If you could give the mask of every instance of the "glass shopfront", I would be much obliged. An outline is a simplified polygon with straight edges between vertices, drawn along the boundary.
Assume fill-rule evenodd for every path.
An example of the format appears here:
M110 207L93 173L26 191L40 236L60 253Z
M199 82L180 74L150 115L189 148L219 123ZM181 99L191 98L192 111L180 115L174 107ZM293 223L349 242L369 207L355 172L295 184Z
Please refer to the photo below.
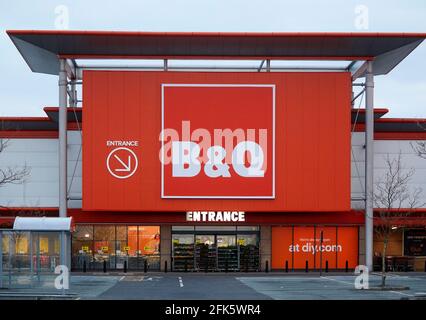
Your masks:
M160 270L160 226L106 225L77 225L76 230L72 236L72 267L74 271L89 270L103 270L105 263L108 270L123 270L126 266L130 270Z
M236 226L172 226L172 259L173 271L259 271L259 228L250 226L234 227Z

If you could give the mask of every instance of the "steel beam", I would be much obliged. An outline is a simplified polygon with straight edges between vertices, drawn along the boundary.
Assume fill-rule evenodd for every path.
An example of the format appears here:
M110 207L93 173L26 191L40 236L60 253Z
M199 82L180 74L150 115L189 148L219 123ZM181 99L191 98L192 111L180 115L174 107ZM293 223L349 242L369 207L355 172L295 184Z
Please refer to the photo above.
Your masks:
M371 273L373 270L373 207L374 175L374 98L374 85L373 62L368 60L366 71L366 88L365 86L366 97L365 108L366 106L365 137L365 184L365 196L366 200L365 205L365 245L366 265Z
M361 77L363 77L366 73L368 66L368 64L372 61L367 61L363 63L357 70L352 73L352 81L354 81Z

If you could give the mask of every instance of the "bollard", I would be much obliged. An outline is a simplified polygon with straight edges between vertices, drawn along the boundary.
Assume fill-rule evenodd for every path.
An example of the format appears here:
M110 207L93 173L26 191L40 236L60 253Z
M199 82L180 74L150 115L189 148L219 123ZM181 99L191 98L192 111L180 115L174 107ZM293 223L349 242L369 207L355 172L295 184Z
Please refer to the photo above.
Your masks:
M145 258L144 263L144 273L147 273L148 267L147 261ZM166 265L167 267L167 264Z
M346 259L345 266L345 272L348 272L348 268L349 270L348 266L348 262Z
M87 268L86 261L83 261L83 272L86 273L87 272Z
M328 261L327 259L326 261L325 268L325 272L328 273L329 266Z
M285 272L288 273L288 260L286 260L285 265Z
M309 269L308 260L306 260L305 265L305 272L308 273Z
M245 265L245 271L246 273L249 272L249 268L248 261L246 258Z
M269 271L269 263L268 259L265 263L265 272L268 273Z
M107 263L105 259L103 262L103 272L106 273L107 271Z
M165 261L165 262L164 266L165 264L164 271L166 274L168 272L167 268L168 270L167 261Z
M123 267L124 271L123 269L124 273L127 273L127 261L124 261L124 269Z

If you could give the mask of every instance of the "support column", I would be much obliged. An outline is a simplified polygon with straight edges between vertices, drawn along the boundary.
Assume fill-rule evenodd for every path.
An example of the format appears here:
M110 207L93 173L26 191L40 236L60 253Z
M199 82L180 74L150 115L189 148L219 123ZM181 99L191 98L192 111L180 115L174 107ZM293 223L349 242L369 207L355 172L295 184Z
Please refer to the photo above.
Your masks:
M167 262L167 271L171 271L171 248L172 240L171 225L160 225L160 270L163 271L165 270L165 262Z
M271 226L267 225L269 226L261 225L260 228L260 267L261 271L265 271L266 266L266 262L268 262L268 267L269 271L271 269L272 257L271 253L272 251L271 245L272 239L272 230Z
M359 229L359 235L358 244L359 249L358 262L359 265L366 265L365 254L365 247L366 249L365 240L365 228L364 226L360 226Z
M65 68L66 63L65 59L60 59L59 83L59 119L58 123L59 127L59 217L67 217L67 74Z
M365 152L365 200L366 198L365 207L365 263L371 273L373 270L373 206L374 172L374 146L373 148L374 140L374 85L373 64L372 60L367 62L366 81L366 88L365 86L366 94L366 114L365 145L366 145Z
M59 82L58 80L59 92L59 119L58 123L59 129L59 203L59 217L67 217L67 75L65 66L66 64L66 59L60 59ZM71 250L67 250L66 239L63 231L60 236L60 264L68 266L67 259L71 254Z

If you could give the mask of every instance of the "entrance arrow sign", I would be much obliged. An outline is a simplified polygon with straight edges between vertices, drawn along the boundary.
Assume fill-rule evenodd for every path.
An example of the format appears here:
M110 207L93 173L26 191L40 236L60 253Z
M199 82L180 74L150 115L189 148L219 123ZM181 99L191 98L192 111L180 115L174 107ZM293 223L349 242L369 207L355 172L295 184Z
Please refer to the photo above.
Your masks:
M107 168L110 174L114 177L120 179L125 179L130 177L136 172L138 165L138 159L134 151L128 148L124 147L119 147L112 150L109 154L106 161Z
M131 170L131 158L132 157L128 156L128 161L127 165L115 154L114 153L114 157L122 164L124 168L121 168L113 169L117 172L130 172Z

